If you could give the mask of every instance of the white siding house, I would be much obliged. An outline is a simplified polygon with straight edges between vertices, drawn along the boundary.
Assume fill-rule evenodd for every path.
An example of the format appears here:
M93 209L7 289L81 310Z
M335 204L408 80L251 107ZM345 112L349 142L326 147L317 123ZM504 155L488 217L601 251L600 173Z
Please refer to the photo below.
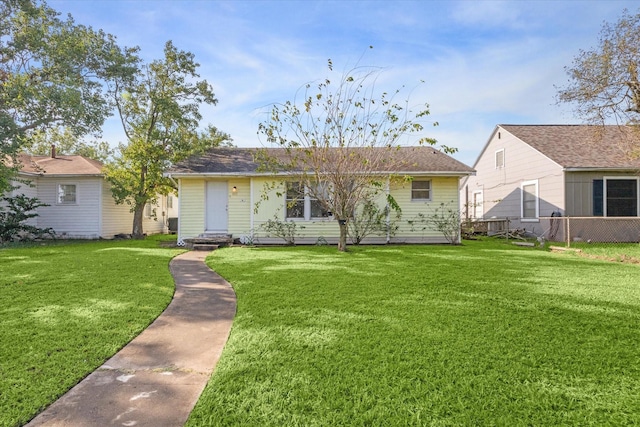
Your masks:
M133 214L127 205L117 205L112 196L109 183L105 179L102 173L102 163L82 156L56 155L53 149L51 156L32 156L24 154L19 157L21 168L18 175L19 179L28 183L16 182L16 188L10 192L9 196L24 194L30 197L36 197L48 206L43 206L37 209L38 216L30 220L31 225L41 228L52 228L59 238L95 239L100 238L112 238L118 234L131 234L133 222ZM161 197L155 209L155 215L145 215L143 227L146 234L166 233L167 229L167 219L169 214L175 215L175 207L168 211L167 204L167 197Z

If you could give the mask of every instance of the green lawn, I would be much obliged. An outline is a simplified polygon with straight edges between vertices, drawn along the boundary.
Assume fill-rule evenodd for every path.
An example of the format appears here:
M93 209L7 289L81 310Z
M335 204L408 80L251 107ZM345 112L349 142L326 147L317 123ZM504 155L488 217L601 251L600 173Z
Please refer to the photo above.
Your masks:
M179 252L175 249L159 248L159 237L141 241L115 241L49 244L41 246L0 249L0 426L19 426L26 422L96 368L138 334L162 312L173 296L174 284L168 268L169 260Z
M640 266L481 241L456 247L440 246L355 247L348 254L338 253L333 247L231 248L215 251L207 262L233 284L238 296L238 311L229 340L218 367L190 419L188 426L220 425L265 426L328 426L351 425L386 426L429 425L568 426L640 425Z

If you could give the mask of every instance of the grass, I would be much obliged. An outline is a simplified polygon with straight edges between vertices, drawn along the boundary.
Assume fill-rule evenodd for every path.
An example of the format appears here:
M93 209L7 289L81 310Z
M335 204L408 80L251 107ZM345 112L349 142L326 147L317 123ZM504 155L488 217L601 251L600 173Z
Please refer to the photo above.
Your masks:
M352 425L382 426L537 425L631 425L640 424L640 284L640 267L498 243L480 241L458 246L357 247L347 254L337 253L334 247L230 248L214 252L207 263L233 284L238 296L238 312L223 356L189 421L188 426L329 426Z
M593 243L575 242L571 244L571 249L577 249L586 256L596 258L603 259L611 261L620 262L640 264L640 244L636 243L613 244L609 243Z
M25 423L91 372L138 334L158 316L168 304L173 296L174 284L168 268L168 261L179 252L175 249L158 247L164 237L153 237L142 241L60 242L34 246L0 249L0 383L0 426L17 426Z

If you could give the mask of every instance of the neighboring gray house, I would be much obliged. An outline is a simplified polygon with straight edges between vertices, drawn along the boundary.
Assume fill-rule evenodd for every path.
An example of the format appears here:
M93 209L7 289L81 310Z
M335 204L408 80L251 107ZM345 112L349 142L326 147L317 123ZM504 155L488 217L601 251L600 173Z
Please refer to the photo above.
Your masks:
M102 173L102 163L82 156L74 155L57 155L53 148L50 156L36 156L21 154L18 159L21 164L18 178L31 184L15 182L17 188L9 192L8 196L14 196L21 193L31 197L36 197L42 202L48 205L37 209L38 216L30 220L31 224L40 228L52 228L59 238L77 238L84 239L111 238L119 234L131 234L133 216L128 205L117 205L113 199L109 184ZM177 200L173 208L173 196L159 198L158 206L146 206L143 226L146 234L162 233L167 231L167 217L177 216Z
M631 128L614 126L564 125L497 125L474 165L477 175L464 178L461 184L461 200L467 217L473 219L510 218L512 228L523 228L540 236L545 230L540 218L555 215L575 217L639 217L640 159L632 154L631 146L635 139Z

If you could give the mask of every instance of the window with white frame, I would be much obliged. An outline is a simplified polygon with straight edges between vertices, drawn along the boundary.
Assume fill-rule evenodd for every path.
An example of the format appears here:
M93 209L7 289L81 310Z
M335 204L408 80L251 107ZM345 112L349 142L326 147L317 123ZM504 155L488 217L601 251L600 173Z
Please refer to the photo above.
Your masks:
M321 195L326 198L328 188L325 186L317 185L312 188L305 187L301 182L287 182L286 187L286 218L293 219L303 219L305 220L325 218L331 216L331 213L326 210L316 196Z
M533 181L526 181L522 183L521 192L521 217L523 221L528 221L538 220L539 214L538 180Z
M635 177L624 177L605 177L602 179L593 180L593 215L610 217L621 216L638 216L639 208L639 197L638 199L640 180Z
M505 164L505 154L504 149L500 149L500 150L495 151L495 168L498 169L503 168Z
M411 184L411 201L430 201L432 196L432 184L431 180L413 180Z
M75 184L58 184L57 195L57 204L77 204L77 188Z

